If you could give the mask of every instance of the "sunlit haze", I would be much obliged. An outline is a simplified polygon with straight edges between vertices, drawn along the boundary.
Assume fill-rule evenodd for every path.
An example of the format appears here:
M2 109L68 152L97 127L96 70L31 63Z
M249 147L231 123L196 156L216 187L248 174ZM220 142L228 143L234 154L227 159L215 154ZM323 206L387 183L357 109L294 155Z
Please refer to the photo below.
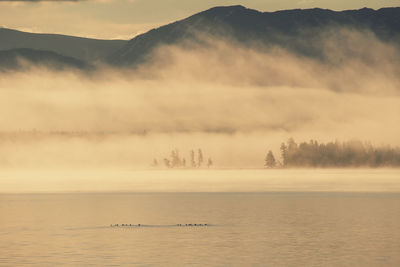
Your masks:
M250 0L244 1L216 0L0 0L0 266L145 266L178 267L185 266L280 267L295 266L392 267L400 264L400 0Z

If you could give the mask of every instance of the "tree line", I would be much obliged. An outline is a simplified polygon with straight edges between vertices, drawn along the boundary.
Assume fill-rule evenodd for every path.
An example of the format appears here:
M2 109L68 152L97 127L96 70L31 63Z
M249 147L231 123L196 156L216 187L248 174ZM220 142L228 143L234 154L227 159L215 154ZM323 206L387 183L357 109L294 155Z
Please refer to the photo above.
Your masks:
M198 149L196 152L193 149L189 151L189 162L186 161L186 158L181 156L179 150L177 149L173 149L175 150L172 150L169 157L164 157L161 164L159 162L157 159L153 159L152 167L156 167L161 165L163 164L165 167L170 168L200 168L205 166L209 168L213 165L213 161L210 156L205 163L205 161L202 149Z
M265 166L269 168L282 167L280 168L301 167L320 167L324 168L329 167L400 167L400 147L383 146L375 147L372 144L359 141L335 142L323 143L313 140L309 142L304 142L297 144L292 137L286 143L282 143L280 147L280 160L277 160L270 149L265 158Z

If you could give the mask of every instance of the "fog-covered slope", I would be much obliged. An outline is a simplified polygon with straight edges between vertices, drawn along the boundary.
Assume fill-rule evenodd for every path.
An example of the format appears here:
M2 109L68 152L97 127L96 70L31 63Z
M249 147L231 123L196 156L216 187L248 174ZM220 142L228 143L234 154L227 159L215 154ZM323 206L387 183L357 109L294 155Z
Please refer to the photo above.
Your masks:
M229 6L227 7L215 7L182 20L154 29L131 40L122 48L110 56L109 61L118 65L131 65L147 60L153 49L164 44L176 44L184 40L199 41L199 36L206 35L221 38L227 38L245 45L255 44L262 45L276 45L302 55L313 57L321 57L322 53L319 49L318 44L319 38L323 35L329 34L329 30L340 28L353 29L371 32L379 38L386 41L396 41L400 32L400 8L386 8L377 10L369 9L351 10L338 12L320 9L296 10L289 10L273 12L261 12L240 6Z
M33 66L42 66L47 67L54 70L58 70L70 68L76 69L87 70L91 68L89 64L84 61L79 60L72 57L63 56L53 52L29 49L23 48L18 49L4 50L0 51L0 71L21 70L29 68Z

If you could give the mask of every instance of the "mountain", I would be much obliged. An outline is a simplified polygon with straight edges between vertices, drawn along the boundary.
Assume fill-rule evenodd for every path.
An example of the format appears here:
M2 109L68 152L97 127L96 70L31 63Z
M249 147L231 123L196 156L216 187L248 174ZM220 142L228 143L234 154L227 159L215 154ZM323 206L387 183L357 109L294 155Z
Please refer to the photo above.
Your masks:
M169 45L178 44L187 40L199 43L203 42L202 36L208 36L225 39L246 46L260 44L264 47L275 45L301 55L310 57L323 59L324 53L320 45L321 38L327 34L333 34L332 29L340 28L353 29L371 32L384 41L391 42L400 48L400 8L385 8L377 10L365 8L358 10L350 10L338 12L324 9L288 10L273 12L261 12L240 6L229 6L225 7L215 7L184 19L149 31L128 41L120 40L100 40L53 34L38 34L0 28L0 50L11 50L3 53L3 58L8 53L10 58L24 58L34 64L39 64L41 60L58 62L62 65L77 66L85 66L99 62L106 62L116 66L133 66L151 59L153 50L161 45ZM22 48L27 50L13 50ZM72 63L73 58L77 61Z
M226 7L215 7L187 18L150 31L134 38L110 56L108 60L112 65L134 65L150 59L152 51L158 46L176 44L186 40L201 42L199 36L205 34L213 37L224 38L247 45L257 42L267 45L277 45L299 54L312 57L322 57L322 52L313 40L317 40L327 29L344 27L352 29L372 31L378 38L399 44L400 28L400 8L385 8L377 10L365 8L358 10L351 10L338 12L322 9L288 10L273 12L261 12L240 6L230 6Z
M74 69L88 70L92 67L85 62L71 57L67 57L50 51L45 51L22 48L18 49L4 50L0 51L0 71L20 70L28 68L32 65L39 66L43 66L48 67L54 70L60 70L69 68Z
M0 28L0 50L6 50L24 48L45 51L50 51L66 57L71 57L85 61L90 62L100 61L107 57L110 54L123 47L127 41L121 40L102 40L76 37L56 34L46 34L28 33L4 28Z

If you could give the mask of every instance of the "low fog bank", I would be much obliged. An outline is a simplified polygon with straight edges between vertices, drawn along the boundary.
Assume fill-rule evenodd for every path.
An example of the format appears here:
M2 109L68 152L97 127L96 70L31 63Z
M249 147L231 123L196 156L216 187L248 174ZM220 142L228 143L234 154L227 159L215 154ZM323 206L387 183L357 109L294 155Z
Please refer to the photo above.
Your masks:
M398 179L400 170L387 170L383 169L371 170L334 170L330 169L318 170L306 170L229 170L195 171L191 170L183 171L110 171L73 171L69 170L59 171L38 171L34 172L28 171L9 171L0 173L0 193L35 193L86 192L385 192L400 193L400 186Z
M233 39L226 37L219 39L202 34L196 37L201 41L185 40L179 45L164 45L157 47L147 59L147 63L141 65L136 69L140 75L149 79L168 80L178 77L180 82L186 81L199 83L206 82L241 87L253 86L268 88L283 87L310 88L323 89L335 92L388 95L399 95L400 75L399 65L400 55L400 48L397 42L385 42L377 38L372 32L333 27L328 27L311 38L301 37L295 43L302 43L312 51L306 54L298 53L282 46L268 45L258 42L249 42L244 45ZM291 46L289 38L287 46Z
M258 43L249 48L225 41L203 37L203 45L188 43L179 45L159 47L152 55L152 60L134 69L114 68L99 65L96 71L55 71L45 67L33 67L28 71L0 72L0 169L15 168L21 169L94 168L148 168L153 159L166 157L173 148L187 154L190 149L203 148L213 159L216 167L262 167L266 151L271 150L279 154L279 143L292 137L299 141L319 140L323 142L357 139L379 145L388 144L396 146L400 145L400 60L398 48L378 40L371 33L342 30L323 38L319 46L324 51L326 60L312 59L293 54L280 47L260 47Z

